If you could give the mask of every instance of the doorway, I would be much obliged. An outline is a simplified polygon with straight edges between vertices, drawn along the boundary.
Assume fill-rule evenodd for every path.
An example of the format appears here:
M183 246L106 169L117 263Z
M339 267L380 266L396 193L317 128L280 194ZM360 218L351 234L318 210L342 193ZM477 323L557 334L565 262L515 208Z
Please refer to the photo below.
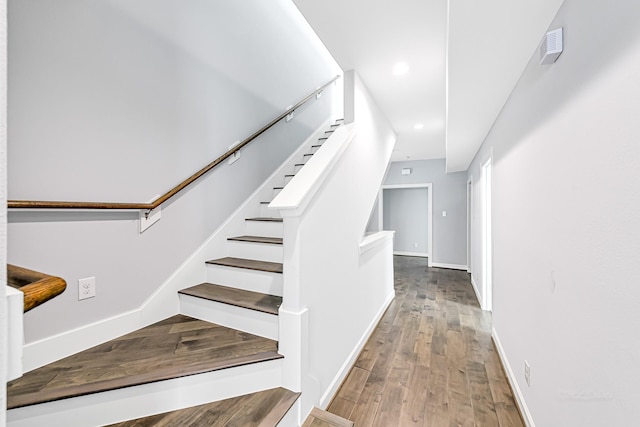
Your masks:
M492 159L490 158L481 166L482 182L482 246L482 261L483 275L482 292L483 296L482 301L482 308L487 311L492 311L492 216Z
M379 211L379 222L384 230L392 230L396 231L394 238L394 254L400 255L428 257L428 266L432 265L433 254L432 243L432 192L430 183L424 184L413 184L385 185L381 188L378 207Z

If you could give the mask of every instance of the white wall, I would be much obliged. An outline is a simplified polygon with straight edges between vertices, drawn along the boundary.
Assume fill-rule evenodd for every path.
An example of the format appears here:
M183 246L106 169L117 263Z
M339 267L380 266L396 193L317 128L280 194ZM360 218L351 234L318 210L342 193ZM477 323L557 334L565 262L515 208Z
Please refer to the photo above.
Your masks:
M7 50L6 0L0 0L0 7L0 205L6 206L6 116ZM6 226L7 220L5 207L0 210L0 331L3 331L0 335L0 384L6 384L7 376L7 329L7 311L5 290L6 286ZM0 427L6 425L6 387L2 386L0 392Z
M433 213L433 246L432 263L454 265L464 269L467 264L466 245L466 176L465 172L445 173L445 159L437 159L435 160L424 160L392 162L385 178L385 185L417 184L432 183ZM402 168L411 168L413 172L409 175L401 175ZM443 210L447 213L446 217L442 216Z
M640 5L636 2L616 2L615 6L595 0L565 0L550 28L565 28L565 51L554 65L540 66L536 51L468 172L474 179L474 217L479 215L480 166L493 150L493 260L494 278L493 319L495 332L521 399L525 402L528 416L538 426L578 426L635 425L640 417L638 385L640 349L638 338L640 297L638 259L640 252L640 193L637 188L640 181L640 120ZM480 259L478 227L472 238L474 259ZM524 381L524 360L531 365L531 387Z
M115 0L12 0L9 6L9 198L14 199L35 199L107 201L149 201L181 181L340 72L291 1L260 2ZM9 216L9 262L66 278L69 288L63 295L25 315L26 340L30 342L137 308L306 137L330 116L332 89L299 110L292 122L279 124L243 152L241 160L231 166L223 166L162 208L162 219L141 235L137 233L137 212L11 212ZM77 279L96 276L97 298L77 302Z
M447 171L465 171L508 98L525 66L539 36L554 16L563 0L512 1L508 0L457 0L448 2L447 71L447 122L446 143Z

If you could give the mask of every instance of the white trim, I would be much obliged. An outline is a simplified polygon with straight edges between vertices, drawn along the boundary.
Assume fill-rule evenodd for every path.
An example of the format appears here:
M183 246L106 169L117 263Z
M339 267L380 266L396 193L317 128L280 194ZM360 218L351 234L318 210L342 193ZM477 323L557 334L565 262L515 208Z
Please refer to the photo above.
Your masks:
M476 282L475 282L473 274L471 274L471 278L470 279L477 301L480 306L481 302L481 299L480 294L478 290Z
M362 254L383 244L392 239L396 231L379 231L379 232L368 235L364 237L360 243L359 248L359 253Z
M472 226L473 192L473 175L469 175L467 182L467 272L472 273L472 264L471 260L472 256L472 248L471 244L472 238Z
M432 268L433 250L433 198L432 183L418 183L416 184L398 184L382 185L379 198L379 209L380 227L383 228L383 190L388 189L424 188L428 188L428 204L427 223L428 227L427 234L427 241L428 266Z
M7 324L6 341L7 345L5 355L7 364L6 379L8 381L21 377L24 371L23 366L24 323L24 293L8 285L4 287L6 294L6 320Z
M519 386L515 376L512 370L498 336L497 331L492 327L492 336L500 359L506 373L507 379L514 393L516 403L523 417L527 427L536 427L532 416L528 408L522 392Z
M452 264L444 263L438 263L434 262L433 264L432 262L432 267L441 268L451 269L467 271L467 265Z
M405 256L418 257L429 258L429 254L427 253L414 252L398 251L394 251L393 254L396 255Z
M387 309L395 297L395 293L392 291L383 304L354 348L347 359L345 360L340 369L321 398L318 406L323 409L326 409L340 386L348 374L368 340L370 338Z
M482 193L482 260L483 270L482 287L483 289L481 306L483 310L492 311L493 289L493 273L492 210L492 186L493 166L492 155L490 155L486 162L481 165Z
M86 325L29 343L24 346L23 361L24 373L32 370L99 344L128 333L140 327L140 317L141 309L137 309Z

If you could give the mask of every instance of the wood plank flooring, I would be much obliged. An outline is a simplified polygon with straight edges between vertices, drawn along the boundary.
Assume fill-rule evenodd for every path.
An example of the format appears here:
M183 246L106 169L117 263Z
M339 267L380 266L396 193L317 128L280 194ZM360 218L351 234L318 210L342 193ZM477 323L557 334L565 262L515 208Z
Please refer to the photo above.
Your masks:
M295 402L300 395L283 388L277 388L198 406L137 419L114 424L109 427L208 427L275 427Z
M9 409L76 396L206 372L263 361L281 358L277 351L278 342L181 315L177 315L167 319L27 373L7 385L7 405Z
M427 259L396 256L394 260L396 296L330 405L328 411L353 421L356 426L367 427L409 426L440 427L524 427L491 338L491 316L480 309L466 272L427 267Z
M245 308L270 314L278 315L278 310L282 302L282 297L234 288L208 283L202 283L202 284L187 288L179 291L180 294L188 295L209 300Z
M329 412L314 407L309 415L301 427L353 427L354 423L339 416Z
M283 264L279 263L231 257L225 257L223 258L206 261L207 264L217 265L231 267L276 273L283 273Z

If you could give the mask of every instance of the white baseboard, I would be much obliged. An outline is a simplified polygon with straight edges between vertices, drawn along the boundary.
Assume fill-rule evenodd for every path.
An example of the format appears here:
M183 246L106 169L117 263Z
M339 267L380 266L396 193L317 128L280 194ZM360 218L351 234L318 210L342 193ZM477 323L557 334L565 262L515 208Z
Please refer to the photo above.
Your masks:
M433 267L451 269L462 270L466 271L468 266L464 265L453 264L443 263L433 262L431 266Z
M527 427L535 427L535 424L526 404L524 397L502 346L495 328L492 328L492 337L497 349L497 351L503 366L506 373L507 379L513 391L516 403L523 417Z
M427 258L429 257L428 253L414 252L398 251L394 251L393 254L396 255L404 256L421 257Z
M36 341L24 345L23 361L24 373L37 368L118 337L139 328L140 322L140 310L137 309L68 331Z
M350 371L360 353L377 326L389 306L395 297L395 293L391 292L376 314L360 339L348 357L345 361L325 392L320 399L319 407L322 409L326 409L340 386Z
M481 297L476 283L474 279L473 275L471 275L471 281L472 287L474 291L478 304L481 305Z

